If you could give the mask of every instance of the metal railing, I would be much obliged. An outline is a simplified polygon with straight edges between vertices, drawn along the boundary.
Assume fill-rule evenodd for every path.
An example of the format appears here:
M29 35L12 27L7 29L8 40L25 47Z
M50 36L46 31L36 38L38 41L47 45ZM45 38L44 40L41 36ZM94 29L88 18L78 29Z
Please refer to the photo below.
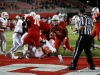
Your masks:
M74 13L78 13L79 12L79 8L62 8L64 9L60 8L58 9L9 9L11 10L7 9L0 9L0 13L4 11L8 12L10 14L26 14L32 11L36 12L37 13L42 13L46 12L50 13L59 11L60 12ZM86 12L91 12L91 9L93 8L86 8Z

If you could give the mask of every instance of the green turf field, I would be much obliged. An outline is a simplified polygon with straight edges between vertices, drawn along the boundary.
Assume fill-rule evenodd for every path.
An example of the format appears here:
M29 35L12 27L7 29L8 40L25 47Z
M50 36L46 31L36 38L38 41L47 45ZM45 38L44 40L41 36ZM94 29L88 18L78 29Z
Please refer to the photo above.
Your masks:
M75 47L76 39L77 41L78 34L74 35L72 33L71 28L70 30L69 26L67 26L68 29L70 42L71 46ZM12 45L13 41L12 43L12 37L13 31L8 31L6 32L5 32L7 39L7 51L9 51L13 44ZM64 52L62 47L60 48L62 55L67 56L72 56L72 53L69 49L65 54ZM94 57L100 57L100 50L98 49L94 50L93 49L92 53ZM95 36L95 43L99 45L100 45L100 43ZM85 56L84 51L83 51L81 55L81 56Z

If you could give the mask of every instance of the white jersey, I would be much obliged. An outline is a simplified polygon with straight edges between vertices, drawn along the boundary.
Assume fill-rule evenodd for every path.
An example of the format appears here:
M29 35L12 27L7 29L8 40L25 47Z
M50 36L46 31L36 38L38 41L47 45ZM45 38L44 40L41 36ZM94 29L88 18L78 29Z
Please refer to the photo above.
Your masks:
M50 18L48 21L48 23L49 25L52 21Z
M18 20L18 21L15 27L14 32L18 32L22 33L23 32L22 27L23 20L22 22L22 20Z
M7 19L5 19L1 17L0 18L0 22L2 22L2 27L6 27L7 25L7 21L8 23Z
M78 15L74 15L72 18L72 21L70 22L74 23L76 28L77 28L78 23L80 20L80 19Z
M44 51L43 53L42 48L40 49L35 48L37 47L33 47L32 50L34 53L34 57L39 58L43 55L44 55Z
M78 22L76 18L75 21L75 28L78 28Z
M45 43L42 47L46 52L46 49L53 53L54 52L56 52L56 49L51 45L49 41L46 40L46 45Z
M64 17L60 17L60 21L63 22L64 21Z
M38 58L42 56L43 55L44 55L43 51L41 50L40 52L37 48L34 54L34 56Z

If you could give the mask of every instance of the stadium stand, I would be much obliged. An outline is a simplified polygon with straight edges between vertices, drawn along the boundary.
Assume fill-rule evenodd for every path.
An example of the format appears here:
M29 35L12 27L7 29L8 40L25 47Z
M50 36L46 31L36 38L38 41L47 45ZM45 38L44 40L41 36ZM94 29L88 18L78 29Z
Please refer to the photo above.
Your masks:
M11 14L26 14L32 11L36 11L34 12L42 14L43 16L48 16L48 15L56 13L57 11L71 13L77 13L79 9L79 8L84 7L88 13L89 12L90 12L92 8L92 7L88 5L83 3L76 0L3 0L5 1L1 1L0 4L0 10L1 8L0 12L5 11L6 11ZM45 14L47 13L47 15L44 15Z

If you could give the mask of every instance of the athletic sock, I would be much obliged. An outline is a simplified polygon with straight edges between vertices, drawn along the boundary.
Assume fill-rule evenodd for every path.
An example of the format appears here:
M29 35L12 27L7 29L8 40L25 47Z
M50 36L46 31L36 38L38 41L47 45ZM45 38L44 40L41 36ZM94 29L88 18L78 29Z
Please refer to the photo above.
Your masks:
M58 57L60 60L64 60L62 58L62 55L58 55Z

